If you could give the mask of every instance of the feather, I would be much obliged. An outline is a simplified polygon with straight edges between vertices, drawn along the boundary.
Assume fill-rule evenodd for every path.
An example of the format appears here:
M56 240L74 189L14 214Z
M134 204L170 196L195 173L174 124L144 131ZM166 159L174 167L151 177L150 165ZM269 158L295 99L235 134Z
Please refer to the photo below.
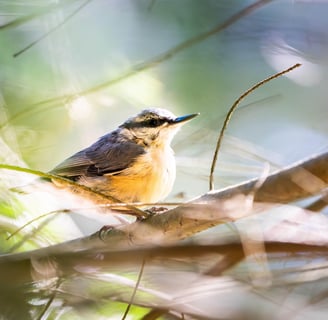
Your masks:
M70 157L61 163L49 173L60 175L73 179L83 176L91 177L111 174L111 175L120 173L130 165L137 157L145 152L143 148L132 140L128 140L124 135L120 134L118 129L102 137L96 142L87 148L80 151Z

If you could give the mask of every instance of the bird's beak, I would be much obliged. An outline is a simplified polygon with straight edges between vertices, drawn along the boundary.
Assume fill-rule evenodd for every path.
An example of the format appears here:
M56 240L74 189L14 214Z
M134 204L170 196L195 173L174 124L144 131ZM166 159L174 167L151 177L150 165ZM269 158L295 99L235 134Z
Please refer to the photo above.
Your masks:
M196 114L191 114L178 117L173 120L172 119L172 124L177 124L185 122L190 120L199 115L201 113L194 113Z

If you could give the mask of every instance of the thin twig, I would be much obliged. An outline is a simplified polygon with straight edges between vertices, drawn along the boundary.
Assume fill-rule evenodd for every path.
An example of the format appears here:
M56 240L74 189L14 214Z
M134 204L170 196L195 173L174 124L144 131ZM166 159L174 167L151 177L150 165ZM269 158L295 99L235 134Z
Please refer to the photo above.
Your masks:
M38 244L38 243L37 239L33 240L33 236L34 238L37 234L38 233L52 221L57 217L53 216L50 216L39 224L37 227L30 232L24 235L21 235L20 240L16 242L7 250L6 249L6 254L17 252L19 248L20 248L28 241L32 241L36 244ZM40 247L40 246L41 245L37 246Z
M15 58L22 54L45 38L52 33L61 27L70 19L87 5L92 0L87 0L69 15L60 23L37 39L22 49L17 52L13 54L14 59Z
M128 315L130 309L132 304L133 304L135 296L141 280L143 273L145 265L145 257L142 262L142 264L139 273L138 278L136 282L136 284L133 291L130 301L128 305L122 318L122 320L125 320L127 315Z
M40 314L37 318L37 320L41 320L47 311L50 307L56 297L57 293L57 291L62 283L64 279L58 278L56 282L55 289L52 293L47 303L44 308Z
M38 216L30 220L24 224L20 227L18 228L5 239L8 240L9 240L18 233L29 225L36 221L37 221L40 219L45 218L58 213L68 213L72 211L69 209L58 209L60 210L56 210L48 212L44 214Z
M217 160L219 150L221 146L224 134L233 113L238 106L241 101L242 100L250 93L266 83L287 73L295 69L296 68L302 66L300 65L302 64L298 63L291 67L273 75L259 82L250 88L241 95L234 103L228 112L228 113L225 119L218 138L211 166L209 180L209 189L212 190L214 189L214 172Z
M33 13L29 15L26 15L11 21L4 24L0 25L0 31L7 29L12 28L19 26L36 18L47 14L64 6L68 5L69 2L75 2L78 0L66 0L68 1L58 2L54 5L50 5L46 7L42 8L36 12Z

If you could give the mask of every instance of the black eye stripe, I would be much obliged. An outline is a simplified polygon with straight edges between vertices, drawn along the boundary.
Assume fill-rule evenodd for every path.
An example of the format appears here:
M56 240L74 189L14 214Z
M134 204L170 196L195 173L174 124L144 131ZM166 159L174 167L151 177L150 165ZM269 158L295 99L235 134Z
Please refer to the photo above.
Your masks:
M129 128L139 128L143 127L154 128L159 127L165 123L170 121L168 119L160 118L149 118L149 119L138 122L127 122L123 124L124 127Z
M142 122L142 125L146 127L156 127L160 126L166 122L166 120L165 119L157 118L152 118L147 120L146 120Z

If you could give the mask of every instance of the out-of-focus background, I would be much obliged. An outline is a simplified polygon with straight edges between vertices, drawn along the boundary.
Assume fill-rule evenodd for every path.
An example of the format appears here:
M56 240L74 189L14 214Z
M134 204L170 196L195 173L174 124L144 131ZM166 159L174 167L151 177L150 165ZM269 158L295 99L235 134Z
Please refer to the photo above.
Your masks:
M177 182L172 196L181 191L189 197L205 192L208 187L209 167L219 129L230 106L250 86L272 74L298 62L304 64L301 68L262 87L244 100L231 121L217 171L216 187L227 185L261 172L261 161L268 160L279 166L306 157L327 147L327 80L328 22L326 18L327 3L323 1L271 1L245 15L225 29L180 51L157 65L113 84L105 84L123 75L136 65L147 62L187 40L212 29L252 3L252 1L202 1L99 0L95 1L23 1L1 1L0 6L2 28L0 32L1 96L2 112L1 133L6 143L18 153L31 168L48 171L66 157L95 141L100 136L113 129L131 115L148 106L165 107L177 114L200 112L201 116L184 127L174 142L179 168ZM16 19L22 19L21 23L9 24ZM28 45L34 45L22 52ZM24 22L26 16L32 18Z
M261 175L267 162L273 170L324 151L328 146L328 89L328 2L320 0L249 1L243 0L218 1L214 0L58 0L0 1L0 162L47 171L72 154L89 145L102 135L114 129L128 117L147 107L154 106L166 108L178 115L200 112L200 116L183 127L174 140L173 145L177 159L177 177L174 189L168 199L183 201L207 192L210 167L218 134L228 110L236 99L251 86L273 74L298 63L303 65L288 74L268 83L248 96L232 116L218 160L215 176L215 188L217 189ZM2 198L0 206L2 212L1 223L12 232L35 216L57 208L58 199L16 197L6 189L28 183L21 176L2 170L0 174ZM18 235L9 242L1 235L1 251L9 252L31 249L75 237L92 231L83 226L83 220L68 221L69 217L61 217L50 228L47 235L38 233L36 237L27 241ZM228 26L218 31L231 17L236 17ZM212 34L202 38L196 37L212 30ZM247 11L241 11L254 3L258 3ZM52 239L54 229L61 234Z

